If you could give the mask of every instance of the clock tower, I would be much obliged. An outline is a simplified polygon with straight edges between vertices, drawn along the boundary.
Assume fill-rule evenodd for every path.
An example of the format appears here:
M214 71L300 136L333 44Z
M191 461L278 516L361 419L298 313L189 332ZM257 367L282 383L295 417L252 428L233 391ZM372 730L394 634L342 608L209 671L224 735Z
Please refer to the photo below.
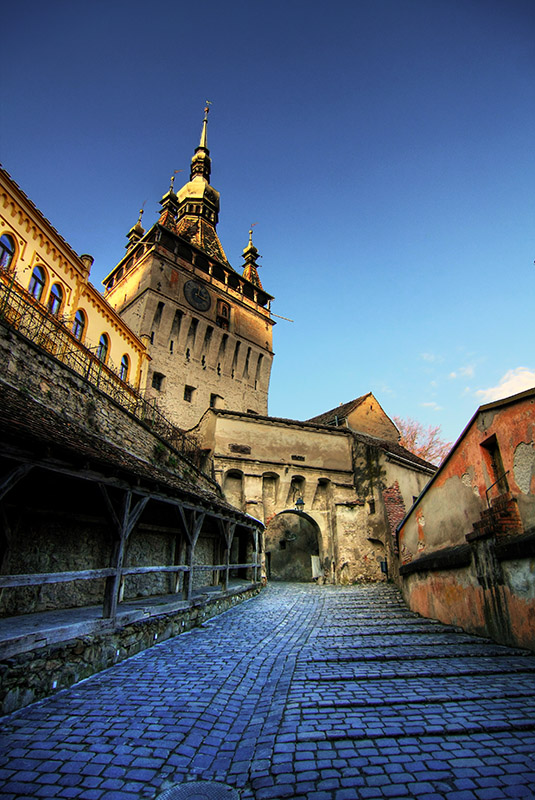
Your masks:
M190 180L175 194L173 177L169 189L160 202L162 207L159 219L147 232L141 225L141 216L129 233L126 255L104 280L106 298L132 329L147 345L151 359L145 394L154 399L171 422L184 429L192 428L209 407L263 415L267 414L268 389L272 360L272 320L270 310L271 296L264 291L257 272L258 252L252 243L251 231L241 274L229 264L217 233L220 195L210 184L211 161L207 144L208 107L206 106L199 145L195 150L191 163Z

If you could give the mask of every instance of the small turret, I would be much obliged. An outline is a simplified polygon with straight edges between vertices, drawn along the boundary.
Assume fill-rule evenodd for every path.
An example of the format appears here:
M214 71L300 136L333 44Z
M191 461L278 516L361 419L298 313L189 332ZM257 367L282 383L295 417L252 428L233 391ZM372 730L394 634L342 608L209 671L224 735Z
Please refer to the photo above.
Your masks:
M253 245L252 238L254 223L249 231L249 241L247 246L243 252L243 256L245 263L242 276L248 280L260 289L263 289L257 270L260 266L256 262L259 257L260 257L257 248Z
M144 235L145 231L141 224L141 221L144 211L142 207L139 212L139 216L137 221L135 225L131 228L127 235L128 241L126 247L127 251L131 250Z
M178 199L176 194L174 191L174 182L177 171L178 172L182 170L176 170L171 178L169 189L159 202L162 207L158 223L170 229L174 229L176 222L178 207Z

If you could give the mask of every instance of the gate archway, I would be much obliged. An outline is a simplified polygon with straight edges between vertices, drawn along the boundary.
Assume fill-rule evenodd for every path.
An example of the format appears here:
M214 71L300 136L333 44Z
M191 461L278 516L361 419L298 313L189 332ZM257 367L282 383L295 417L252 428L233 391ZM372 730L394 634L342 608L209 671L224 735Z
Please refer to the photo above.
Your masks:
M320 566L322 554L320 550L321 539L319 526L314 519L304 512L288 510L279 513L268 524L264 533L265 542L266 571L268 580L303 581L311 581L320 575Z

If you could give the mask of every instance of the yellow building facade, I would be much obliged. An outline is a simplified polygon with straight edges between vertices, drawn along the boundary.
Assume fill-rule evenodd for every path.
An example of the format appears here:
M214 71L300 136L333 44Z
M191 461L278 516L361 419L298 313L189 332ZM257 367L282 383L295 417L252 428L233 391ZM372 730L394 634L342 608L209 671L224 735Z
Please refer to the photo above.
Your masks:
M88 255L78 256L70 246L36 207L5 170L0 169L0 278L8 289L21 289L28 303L33 304L59 322L74 342L94 352L103 366L118 375L123 382L137 389L144 385L149 358L145 345L130 329L89 280L93 258Z

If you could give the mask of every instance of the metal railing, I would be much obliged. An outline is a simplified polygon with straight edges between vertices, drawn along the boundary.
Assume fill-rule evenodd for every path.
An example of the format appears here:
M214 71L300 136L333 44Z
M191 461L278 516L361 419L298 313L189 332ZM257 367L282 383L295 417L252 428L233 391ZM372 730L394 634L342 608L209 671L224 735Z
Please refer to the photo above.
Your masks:
M489 496L489 494L494 487L498 485L501 493L507 492L507 485L504 480L508 474L509 474L510 470L508 470L501 474L486 490L486 496L487 506L490 510L491 506L491 502Z
M14 276L0 269L0 319L30 341L71 369L146 425L157 435L186 457L199 469L202 464L202 452L195 437L174 426L162 413L154 400L149 400L138 390L122 379L118 370L109 359L106 364L98 357L98 347L88 347L78 340L71 331L72 319L68 317L60 317L53 314L14 281Z

